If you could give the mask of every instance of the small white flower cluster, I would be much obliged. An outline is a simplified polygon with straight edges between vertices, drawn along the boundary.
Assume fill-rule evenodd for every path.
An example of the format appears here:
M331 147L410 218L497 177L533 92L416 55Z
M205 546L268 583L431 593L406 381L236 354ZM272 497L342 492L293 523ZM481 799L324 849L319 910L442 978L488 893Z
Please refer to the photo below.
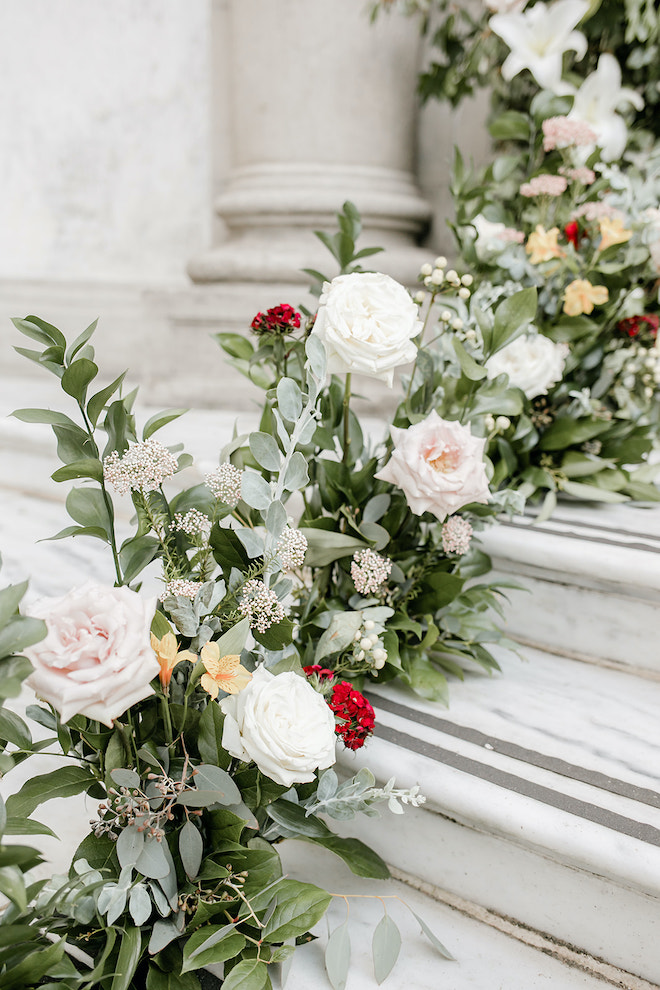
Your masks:
M132 442L122 456L115 450L103 460L103 473L105 481L113 487L122 496L130 491L139 491L145 494L158 489L164 480L172 476L177 468L176 458L169 450L157 441L150 438L142 442Z
M451 515L442 526L442 541L443 549L446 554L452 554L463 555L468 552L473 534L473 527L469 522L460 516L456 515Z
M358 593L364 595L372 594L378 592L390 575L392 567L392 561L380 555L370 549L357 550L353 556L351 566L351 576Z
M189 537L201 536L206 541L210 535L211 529L211 521L206 514L197 509L193 508L184 513L175 513L174 520L173 530L185 533Z
M610 367L621 374L620 381L624 388L631 392L641 385L646 399L652 399L656 389L660 387L660 351L655 347L645 347L642 343L633 342L628 346L605 356L604 367Z
M220 501L233 508L237 505L241 497L241 484L242 472L229 462L225 462L205 476L205 484Z
M491 414L487 414L484 418L484 425L489 434L502 433L506 431L511 425L511 420L505 416L499 416L496 418Z
M415 785L410 788L404 789L395 787L395 778L391 777L382 789L373 789L370 795L378 799L387 800L389 809L392 813L399 814L403 814L403 809L399 803L414 807L418 807L426 802L426 797L420 793L420 785Z
M162 603L168 596L183 597L193 600L202 586L202 582L185 579L175 579L168 582L164 591L160 594L159 599Z
M355 634L353 656L356 663L365 663L374 670L382 669L387 659L387 654L382 642L378 637L379 632L373 620L367 619Z
M250 627L263 634L269 627L282 621L285 617L285 611L276 594L261 581L256 579L251 579L243 586L241 599L238 604L239 611L249 619Z
M296 529L286 527L279 539L277 545L277 551L283 571L289 571L303 566L305 556L308 546L308 541L302 532Z

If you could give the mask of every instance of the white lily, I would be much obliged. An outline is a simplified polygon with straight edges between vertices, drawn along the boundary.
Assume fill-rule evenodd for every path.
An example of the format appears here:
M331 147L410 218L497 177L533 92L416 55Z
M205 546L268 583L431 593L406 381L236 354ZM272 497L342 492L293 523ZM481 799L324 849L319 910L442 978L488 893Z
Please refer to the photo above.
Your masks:
M502 66L502 74L505 80L509 80L527 67L540 86L559 95L573 94L574 88L562 80L562 57L567 50L575 51L578 59L583 58L587 50L587 41L585 35L574 29L590 8L588 0L557 0L553 3L538 2L523 12L496 14L489 20L490 27L512 50Z
M624 119L615 112L629 105L640 111L645 103L641 96L632 89L621 87L621 69L616 58L612 54L604 53L600 56L596 71L587 76L575 95L574 103L568 117L587 123L597 135L597 144L602 150L603 161L612 161L619 158L624 151L627 139L627 127Z

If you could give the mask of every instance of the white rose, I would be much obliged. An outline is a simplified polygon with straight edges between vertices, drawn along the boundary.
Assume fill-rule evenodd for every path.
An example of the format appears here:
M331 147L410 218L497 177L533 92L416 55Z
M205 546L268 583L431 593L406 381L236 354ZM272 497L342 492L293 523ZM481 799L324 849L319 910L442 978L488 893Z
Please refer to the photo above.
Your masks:
M77 713L99 721L109 726L132 705L154 693L149 682L159 674L160 668L150 642L150 628L156 606L156 598L146 598L125 587L111 588L89 582L59 598L41 599L30 609L32 615L45 620L48 630L46 639L25 651L35 669L26 681L39 697L52 704L65 723Z
M261 665L255 670L251 681L239 694L222 699L220 706L225 715L222 745L233 756L244 761L254 761L260 770L272 780L287 787L297 782L313 781L315 769L326 769L335 763L335 721L333 713L321 695L303 678L291 671L274 675Z
M568 347L565 343L555 343L540 333L518 337L488 359L485 366L490 379L505 372L508 376L510 386L520 388L530 400L547 393L548 389L562 379Z
M490 495L483 459L485 439L474 437L469 428L455 421L445 421L433 410L426 419L406 429L391 427L390 431L395 445L390 460L375 477L392 483L402 489L412 512L419 515L428 510L441 521L465 505L474 502L487 503Z
M405 288L388 276L378 273L355 273L340 276L325 284L319 302L319 308L312 332L320 337L327 351L329 373L355 373L381 379L392 387L394 368L415 360L417 349L411 340L421 332L422 324L418 317L418 309Z

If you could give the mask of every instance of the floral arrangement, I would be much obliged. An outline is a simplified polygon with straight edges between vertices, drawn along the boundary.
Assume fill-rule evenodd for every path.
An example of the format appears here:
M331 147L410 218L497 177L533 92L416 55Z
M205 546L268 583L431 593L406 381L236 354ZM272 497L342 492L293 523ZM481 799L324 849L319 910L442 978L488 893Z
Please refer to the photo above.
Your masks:
M294 513L281 537L290 573L295 654L326 691L331 691L330 671L360 688L372 678L382 683L397 677L422 697L447 702L447 674L463 676L464 667L477 665L489 671L498 667L493 644L512 646L492 621L503 586L475 581L490 570L490 561L473 540L473 532L507 507L521 508L522 500L503 491L491 496L482 422L471 421L466 395L474 392L474 381L460 372L452 401L439 417L436 409L443 387L443 370L434 364L435 343L423 341L429 318L422 313L425 293L414 301L403 287L384 274L361 271L359 262L375 249L355 250L361 222L353 204L347 203L338 217L340 230L334 235L319 233L341 270L332 280L312 270L319 296L318 312L302 314L287 304L257 315L252 324L255 343L238 334L222 333L217 336L232 365L266 390L260 432L234 443L231 459L235 469L247 466L261 470L264 498L277 466L277 436L282 432L282 376L303 387L305 346L318 341L327 353L330 381L320 394L318 421L299 447L302 497L289 503ZM392 424L384 439L365 436L352 406L354 378L380 379L395 392L395 370L412 363L412 372L402 379L403 396L393 399ZM470 294L471 277L453 284L446 278L433 295L452 297L458 305ZM505 330L513 335L527 319L523 311L509 310ZM299 394L291 388L293 397L283 414L290 419L298 414ZM354 711L346 744L354 747L359 719ZM369 723L372 714L362 706L361 711Z
M473 4L456 3L451 0L379 0L372 7L374 17L380 10L397 8L404 14L417 17L429 41L429 63L419 78L422 98L448 101L454 106L483 86L491 89L495 120L492 131L494 138L508 140L510 121L501 118L504 111L526 111L534 97L544 90L560 95L574 92L597 68L604 52L613 56L621 68L625 85L639 93L642 98L636 107L635 124L660 137L657 109L660 101L657 52L660 39L660 18L653 0L507 0L482 0ZM609 93L601 91L599 95L608 100Z
M60 756L60 768L30 778L0 806L0 834L55 834L31 815L48 799L84 795L100 803L89 832L75 852L69 874L31 884L23 875L39 858L28 846L0 846L0 889L10 902L0 917L0 981L6 989L38 987L199 990L201 970L221 966L223 990L270 988L272 965L285 961L323 915L333 894L283 875L276 843L297 836L335 851L361 877L388 877L386 864L363 843L335 835L318 814L346 820L383 802L395 813L424 801L417 788L397 790L393 780L379 788L368 769L341 783L334 768L337 741L352 750L362 746L375 727L372 705L352 683L313 664L305 671L292 635L292 569L301 567L306 541L288 526L287 500L308 487L307 449L320 425L326 394L326 353L317 333L296 352L296 378L282 376L268 401L268 415L275 431L250 434L245 449L268 470L239 469L224 456L204 483L177 491L176 476L191 460L156 440L153 435L182 412L174 409L150 418L138 435L134 411L135 392L122 394L123 376L90 394L98 372L90 342L95 323L70 344L58 329L33 315L14 324L40 348L21 351L58 377L69 409L22 409L15 413L21 420L51 424L63 465L52 475L57 482L77 481L66 500L73 523L55 537L96 538L108 546L116 587L88 583L62 596L34 603L30 619L17 614L24 585L0 592L1 694L15 697L25 676L39 699L22 716L0 709L0 766L3 773L37 753ZM381 982L397 960L391 942L396 926L389 916L374 941L375 968ZM331 985L344 985L349 962L345 925L329 951ZM359 627L376 632L368 654L376 660L376 637L392 610L376 604L357 611ZM130 498L136 516L129 534L119 537L114 498ZM142 577L153 583L154 568L163 570L160 596L140 593ZM422 927L439 951L448 954L426 926ZM371 561L360 564L373 581ZM313 601L316 622L322 611Z

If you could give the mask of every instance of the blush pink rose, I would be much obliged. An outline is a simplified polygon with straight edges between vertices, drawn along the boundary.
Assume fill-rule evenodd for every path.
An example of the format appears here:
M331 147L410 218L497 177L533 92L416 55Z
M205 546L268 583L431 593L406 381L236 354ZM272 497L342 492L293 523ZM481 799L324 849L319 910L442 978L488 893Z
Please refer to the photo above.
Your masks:
M411 511L417 515L429 511L442 521L465 505L474 502L487 503L490 495L483 459L485 439L473 436L469 428L455 421L445 421L433 410L426 419L406 429L392 427L390 431L395 445L390 460L374 477L390 482L403 490Z
M48 630L46 638L25 652L35 669L26 682L40 698L50 703L59 712L63 723L79 713L112 727L113 721L134 704L154 693L149 681L159 675L160 667L150 643L150 629L156 606L156 598L146 598L125 587L113 588L89 582L59 598L42 599L31 608L31 615L45 620Z

